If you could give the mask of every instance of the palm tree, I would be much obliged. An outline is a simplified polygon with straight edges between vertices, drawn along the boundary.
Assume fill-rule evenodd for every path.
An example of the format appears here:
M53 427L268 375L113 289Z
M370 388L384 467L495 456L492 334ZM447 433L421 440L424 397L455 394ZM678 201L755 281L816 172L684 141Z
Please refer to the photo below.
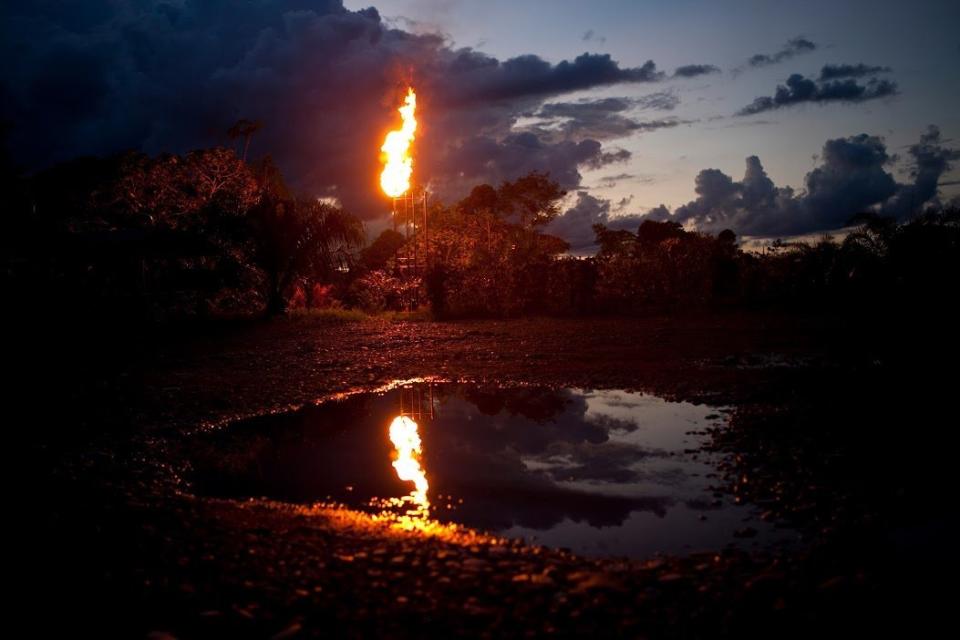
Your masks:
M261 121L252 121L245 119L241 119L228 129L227 134L232 141L242 136L244 141L242 156L242 161L246 161L250 140L253 134L263 127Z
M259 261L268 278L268 313L282 313L286 308L285 292L300 278L330 283L352 266L356 253L363 243L364 237L363 226L359 219L337 207L314 200L292 199L283 201L269 201L261 203L259 218L260 227L255 235L259 246Z
M302 205L308 230L303 239L304 244L314 243L312 251L308 249L308 253L312 253L311 261L315 274L324 279L330 279L338 272L351 268L355 252L364 242L364 227L358 218L338 207L318 202L309 202Z
M885 216L872 212L862 212L855 215L849 220L849 224L858 226L846 238L844 244L848 246L858 246L877 256L883 256L887 255L892 241L897 231L897 222L893 217Z

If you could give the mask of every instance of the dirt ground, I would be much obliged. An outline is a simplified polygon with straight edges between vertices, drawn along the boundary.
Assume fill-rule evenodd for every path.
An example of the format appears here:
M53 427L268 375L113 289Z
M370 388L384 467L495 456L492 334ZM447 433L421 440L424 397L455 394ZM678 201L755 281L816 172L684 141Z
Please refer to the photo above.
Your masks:
M130 344L72 341L70 349L36 357L48 364L23 370L19 392L31 411L17 418L28 440L15 456L24 467L26 571L21 612L34 636L66 631L79 635L139 637L388 637L577 635L647 637L794 637L901 627L915 632L934 621L942 597L936 568L945 546L950 455L919 432L942 424L949 379L933 376L928 362L917 362L918 343L891 342L856 320L724 312L706 316L617 319L545 319L435 323L425 322L281 320L233 328L155 337ZM733 407L730 425L714 434L712 447L728 454L724 490L803 531L804 545L796 551L716 552L635 560L589 559L483 535L432 536L400 532L348 511L196 497L185 479L190 435L199 429L228 428L230 421L421 376L504 384L636 389L669 398Z

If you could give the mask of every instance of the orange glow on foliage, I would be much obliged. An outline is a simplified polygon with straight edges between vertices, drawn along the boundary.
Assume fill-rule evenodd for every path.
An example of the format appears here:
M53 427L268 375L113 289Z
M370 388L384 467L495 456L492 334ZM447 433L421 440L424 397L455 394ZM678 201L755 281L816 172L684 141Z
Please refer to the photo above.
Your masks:
M415 114L416 106L416 95L412 87L408 89L404 104L398 109L403 123L400 129L391 131L387 134L381 149L381 159L384 165L380 178L381 189L389 196L395 198L402 196L409 188L413 169L413 163L411 153L411 146L414 139L417 126Z

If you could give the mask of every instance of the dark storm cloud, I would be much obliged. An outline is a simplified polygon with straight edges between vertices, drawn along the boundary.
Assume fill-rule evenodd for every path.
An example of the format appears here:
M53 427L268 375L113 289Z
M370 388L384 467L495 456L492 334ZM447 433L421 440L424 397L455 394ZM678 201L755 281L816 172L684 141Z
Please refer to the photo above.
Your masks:
M960 149L951 149L943 147L940 130L932 125L917 144L911 146L908 152L911 159L911 167L910 176L913 180L913 184L905 185L900 188L895 196L883 205L882 212L900 218L905 218L936 197L938 187L956 183L940 182L940 178L951 168L953 162L960 159Z
M614 187L622 181L639 179L634 174L624 173L605 176L599 179L597 187L602 189Z
M537 128L545 138L553 138L566 139L571 138L604 140L624 137L633 134L638 128L637 122L622 113L633 108L633 102L625 98L608 98L600 100L565 103L553 103L545 104L536 115L544 121Z
M675 92L669 91L663 91L650 94L633 99L635 105L641 109L668 111L674 110L680 104L680 98Z
M646 110L673 110L680 101L674 92L658 92L636 98L610 97L597 100L583 99L573 102L544 103L537 112L528 115L541 119L539 123L530 126L525 129L545 141L593 139L603 141L685 124L693 122L672 117L649 120L640 120L633 116L632 112ZM608 154L604 158L605 163L618 158Z
M582 99L572 102L554 102L542 104L538 111L524 114L529 117L537 117L545 119L558 118L588 119L600 117L613 113L621 113L632 110L655 110L666 111L673 110L679 103L679 98L674 92L664 91L637 97L610 97L599 99Z
M630 195L620 199L613 207L612 210L616 213L620 213L626 210L627 207L632 203L634 199L634 195Z
M893 162L882 139L864 134L829 140L824 145L820 165L806 175L804 192L796 193L791 187L777 187L768 176L757 156L747 157L744 178L738 182L717 169L707 169L700 172L695 180L697 199L676 209L672 215L662 207L646 215L650 219L668 219L709 232L730 228L739 234L770 237L797 235L843 228L856 213L873 210L903 219L917 212L937 198L937 182L960 157L960 151L943 147L938 128L930 127L917 144L909 147L912 183L900 184L886 168Z
M636 102L628 98L611 97L598 100L584 100L576 102L554 103L548 103L543 105L537 115L544 118L562 117L567 118L590 118L605 115L612 112L616 113L625 111L632 108Z
M685 78L690 78L717 73L719 73L720 69L714 65L704 64L691 64L677 67L674 72L674 77Z
M652 209L643 216L643 220L651 220L660 222L670 220L672 216L669 210L665 205L662 204Z
M636 215L619 215L615 216L611 214L611 202L607 199L594 197L584 191L579 191L574 205L552 221L545 231L563 238L570 243L571 252L576 253L592 252L596 247L593 225L602 224L612 229L626 229L635 232L644 216Z
M412 78L423 104L417 172L444 198L460 196L470 180L499 181L532 169L548 170L567 187L578 186L580 164L600 165L618 159L616 151L605 151L597 140L560 140L517 135L512 127L520 113L535 111L546 98L568 92L621 83L653 82L665 77L651 61L636 68L622 67L607 54L586 54L553 65L532 54L501 61L470 49L452 50L440 36L414 34L385 25L376 10L347 11L339 0L263 0L239 3L224 0L122 3L93 0L80 3L4 3L2 52L8 62L0 73L0 118L12 124L9 144L18 161L32 170L82 154L105 154L132 148L150 153L177 152L215 144L230 144L223 132L242 117L264 122L251 144L251 156L270 152L296 188L311 195L337 195L346 207L367 218L385 210L386 203L377 191L378 151L384 131L393 125L399 93Z
M632 157L632 153L628 150L621 148L616 148L610 151L604 151L595 157L587 160L584 164L589 168L594 169L598 169L608 165L626 162Z
M747 64L750 67L761 67L781 63L798 55L811 52L817 49L817 45L811 41L801 36L799 36L790 40L777 52L770 54L755 54L748 59Z
M457 51L449 70L457 73L444 81L453 80L448 99L451 104L513 100L535 96L548 96L601 86L623 83L640 83L655 82L665 78L665 74L657 70L652 60L639 67L622 68L607 54L582 54L572 61L563 61L554 65L534 55L523 55L500 62L494 58L473 50Z
M779 85L773 97L758 97L749 105L738 111L736 115L743 116L752 115L804 103L812 103L843 102L856 103L895 95L899 92L897 86L893 81L873 79L862 85L853 79L831 81L818 83L799 74L792 74L787 80L785 85Z
M819 79L822 81L839 79L840 78L856 78L874 75L881 73L889 73L892 68L881 66L871 66L860 63L855 65L847 64L828 64L823 66L821 70Z
M665 118L663 119L637 122L635 127L637 131L647 132L665 128L672 128L680 125L691 124L697 121L693 120L684 120L676 118Z
M646 132L673 127L692 122L672 117L643 121L624 115L627 111L646 108L661 109L671 108L670 101L672 94L663 93L636 99L611 97L598 100L582 100L575 102L553 103L544 104L534 116L541 119L541 123L528 128L532 132L536 132L542 139L588 139L605 140L624 137L640 132Z
M586 42L596 42L601 44L606 42L606 38L597 34L594 30L590 29L585 32L582 37L582 40Z
M881 139L863 134L849 138L829 140L824 146L821 165L806 175L806 193L802 199L804 214L812 230L845 226L852 215L888 200L902 188L885 168L891 160Z
M459 169L458 185L461 191L480 182L494 184L520 176L534 170L546 172L565 189L577 188L582 178L577 168L583 165L596 168L629 159L630 153L624 150L603 151L600 143L595 140L569 141L549 143L532 133L524 132L507 136L501 139L483 136L473 136L449 151L445 160Z

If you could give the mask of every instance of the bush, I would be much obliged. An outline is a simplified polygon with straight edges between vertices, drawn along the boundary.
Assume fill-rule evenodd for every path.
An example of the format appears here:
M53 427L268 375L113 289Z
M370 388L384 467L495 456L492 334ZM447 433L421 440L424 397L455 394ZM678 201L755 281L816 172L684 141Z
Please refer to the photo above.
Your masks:
M353 282L349 290L349 298L353 306L357 307L368 313L377 313L385 311L395 311L406 310L416 306L416 301L420 298L421 280L417 278L402 280L383 270L376 270L367 273Z

